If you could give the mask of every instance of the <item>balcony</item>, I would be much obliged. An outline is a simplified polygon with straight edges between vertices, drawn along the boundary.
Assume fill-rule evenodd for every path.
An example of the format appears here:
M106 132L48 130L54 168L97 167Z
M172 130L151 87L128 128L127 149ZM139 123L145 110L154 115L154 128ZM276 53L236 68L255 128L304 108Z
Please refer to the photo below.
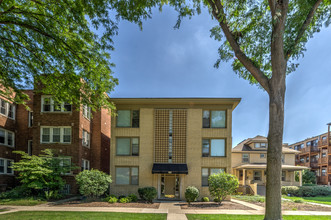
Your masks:
M328 146L328 144L327 139L323 140L319 140L318 143L318 147Z
M300 151L301 154L305 153L309 153L310 151L310 147L304 147L306 148L301 148Z
M300 166L310 167L310 162L300 162L300 161L296 164Z
M312 168L318 168L318 164L317 159L316 161L312 162L314 161L311 161L310 166Z
M317 184L326 185L328 184L328 176L321 176L317 177Z
M317 152L316 153L320 152L320 149L316 146L314 146L310 148L310 152L315 152L313 153Z
M331 154L331 146L329 146L328 149L328 153Z
M323 158L319 158L318 161L319 164L327 164L327 157L321 157Z
M329 163L328 169L328 173L331 173L331 165ZM331 179L331 175L329 175L330 177Z

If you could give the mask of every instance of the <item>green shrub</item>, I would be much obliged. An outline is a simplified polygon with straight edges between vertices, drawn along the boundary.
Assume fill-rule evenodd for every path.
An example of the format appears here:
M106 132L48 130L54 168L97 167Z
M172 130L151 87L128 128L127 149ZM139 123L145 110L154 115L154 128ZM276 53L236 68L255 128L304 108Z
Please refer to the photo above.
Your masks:
M124 197L126 198L122 198L118 201L121 203L129 203L130 202L128 198Z
M315 185L313 186L300 186L302 187L290 186L282 187L282 194L294 196L303 197L308 197L323 196L327 196L331 195L331 188L326 186L323 186Z
M157 194L157 192L155 188L153 187L143 187L138 189L138 193L141 199L148 202L152 203L152 200L156 198Z
M299 199L295 199L294 202L297 203L303 203L305 201L301 198Z
M221 201L217 198L214 198L213 201L215 202L219 202Z
M79 190L82 195L89 197L98 197L105 193L109 187L109 185L112 181L111 176L101 171L92 169L93 170L85 170L79 173L75 178L79 186Z
M208 197L204 197L200 200L203 202L209 202L210 201Z
M199 191L196 187L192 186L188 186L185 191L185 196L186 200L188 203L189 205L192 201L193 203L199 196Z
M298 194L299 188L300 187L294 186L283 186L281 192L282 190L282 194L287 195L296 196Z
M302 186L316 186L316 184L309 183L306 183L302 184Z
M137 202L138 201L138 197L134 194L130 194L130 196L129 194L127 198L131 199L130 200L130 202Z
M27 187L24 185L20 186L18 186L9 191L1 193L0 194L0 199L11 199L22 198L29 197L32 193L31 194L31 189Z
M108 201L110 203L114 203L118 202L118 199L115 197L110 197Z
M217 199L220 204L226 197L227 196L233 194L237 189L239 185L239 182L236 176L224 172L220 172L222 173L210 175L208 179L209 189L210 195Z
M123 199L121 198L126 198L126 196L124 195L120 195L119 197L118 195L118 200Z
M302 180L303 184L316 184L316 174L313 172L307 169L303 171L302 176Z

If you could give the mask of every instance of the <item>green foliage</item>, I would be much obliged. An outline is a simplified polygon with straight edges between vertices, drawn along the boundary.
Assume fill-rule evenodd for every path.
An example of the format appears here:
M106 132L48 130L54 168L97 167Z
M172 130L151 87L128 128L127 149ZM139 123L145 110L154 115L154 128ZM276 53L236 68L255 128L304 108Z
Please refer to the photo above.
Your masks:
M0 199L13 199L29 197L32 193L31 194L31 189L24 185L22 186L18 186L13 189L12 190L0 193Z
M129 194L131 195L127 195L129 196L127 197L130 201L131 202L137 202L138 200L138 199L137 195L133 194Z
M20 154L22 159L18 162L14 162L12 166L14 171L18 172L18 178L22 184L23 187L30 189L33 194L40 193L42 189L49 191L58 191L62 189L65 183L61 176L63 173L67 173L69 171L74 168L71 166L67 167L61 166L59 157L55 157L50 149L46 149L38 156L34 155L30 156L26 153L22 151L13 151L17 154Z
M315 173L307 169L303 171L302 176L302 183L305 184L316 184L316 177Z
M257 196L243 195L236 195L232 196L236 199L237 199L249 202L258 203L256 202L260 203L264 203L265 201L265 197L263 196L255 195Z
M108 201L110 203L115 203L119 200L115 197L110 197Z
M98 197L102 195L106 192L109 187L109 185L112 181L111 176L101 171L92 169L93 170L85 170L79 173L75 178L79 186L79 190L82 195L89 197Z
M130 199L125 197L126 198L122 198L118 201L121 203L129 203L130 201Z
M282 187L282 194L287 195L302 197L308 197L323 196L327 196L331 195L331 188L327 186L321 186L317 185L315 186L304 186L298 187L292 186Z
M208 197L204 197L200 200L203 202L209 202L210 201Z
M303 203L305 201L301 198L299 199L295 199L294 202L297 203Z
M188 186L185 191L185 196L186 200L188 203L189 205L192 202L196 201L196 200L199 196L199 191L196 187L192 186Z
M139 196L141 199L150 203L152 203L152 200L156 198L157 194L157 192L155 188L156 187L144 187L142 188L138 188L138 192Z
M210 195L216 198L217 198L219 203L221 203L226 197L227 196L233 194L237 189L239 185L239 182L236 176L224 172L220 172L222 173L210 175L208 179L209 189Z

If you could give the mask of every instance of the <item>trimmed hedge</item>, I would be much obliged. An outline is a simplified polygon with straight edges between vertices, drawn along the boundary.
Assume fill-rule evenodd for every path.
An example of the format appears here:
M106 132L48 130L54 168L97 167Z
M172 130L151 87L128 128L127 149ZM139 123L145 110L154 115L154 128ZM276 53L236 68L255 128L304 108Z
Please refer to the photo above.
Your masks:
M196 187L192 186L188 186L185 191L185 196L186 200L190 205L190 203L195 201L199 196L199 191Z
M138 193L141 199L146 201L152 203L152 200L156 198L157 194L157 192L155 188L156 187L143 187L138 189Z
M316 185L318 186L303 186L299 187L295 186L288 186L282 187L282 194L286 195L290 194L291 196L306 197L324 196L328 196L331 195L331 188L327 186L320 186Z

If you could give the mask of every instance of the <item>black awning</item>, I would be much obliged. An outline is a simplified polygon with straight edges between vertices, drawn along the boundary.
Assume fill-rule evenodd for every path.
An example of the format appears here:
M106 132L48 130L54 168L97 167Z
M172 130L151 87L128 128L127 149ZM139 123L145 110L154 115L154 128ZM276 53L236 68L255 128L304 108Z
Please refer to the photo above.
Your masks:
M158 163L154 163L153 166L152 170L152 174L188 174L188 171L187 164L174 164Z

